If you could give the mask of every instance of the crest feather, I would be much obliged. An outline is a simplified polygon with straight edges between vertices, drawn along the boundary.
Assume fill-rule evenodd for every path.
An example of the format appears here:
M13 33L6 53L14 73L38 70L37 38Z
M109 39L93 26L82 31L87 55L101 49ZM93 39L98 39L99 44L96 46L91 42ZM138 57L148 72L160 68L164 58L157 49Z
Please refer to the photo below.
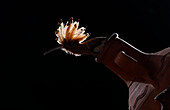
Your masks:
M62 45L65 43L69 43L75 41L73 42L78 41L76 42L81 43L88 38L86 37L89 37L89 34L87 34L89 33L85 34L85 30L86 28L84 27L78 28L79 26L79 21L75 21L74 23L73 18L71 18L71 20L66 23L66 24L65 26L62 20L61 21L61 22L58 29L57 29L56 33L57 39L58 37L57 42Z

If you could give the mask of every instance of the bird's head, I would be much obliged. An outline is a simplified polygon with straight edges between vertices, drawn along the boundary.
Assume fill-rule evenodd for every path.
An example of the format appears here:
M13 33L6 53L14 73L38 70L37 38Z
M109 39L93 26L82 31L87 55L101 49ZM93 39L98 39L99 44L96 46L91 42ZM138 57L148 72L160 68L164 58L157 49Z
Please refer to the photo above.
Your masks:
M74 22L72 17L65 25L61 19L61 22L59 23L59 27L55 33L57 42L61 45L60 46L56 48L52 49L49 51L45 52L45 54L46 54L52 51L56 50L61 49L68 53L70 53L74 55L91 55L95 56L101 51L104 46L104 45L107 41L107 37L98 37L92 38L86 41L85 41L90 35L87 33L85 33L86 28L84 27L80 27L79 29L79 20Z

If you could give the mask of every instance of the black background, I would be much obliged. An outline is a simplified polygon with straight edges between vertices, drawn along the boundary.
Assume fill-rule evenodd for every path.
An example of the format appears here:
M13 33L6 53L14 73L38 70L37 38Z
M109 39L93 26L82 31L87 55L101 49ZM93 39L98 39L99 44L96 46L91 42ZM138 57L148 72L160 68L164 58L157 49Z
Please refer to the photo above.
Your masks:
M59 45L57 43L54 39L56 38L54 33L58 27L57 25L61 18L65 23L70 17L74 17L74 20L80 19L80 26L88 26L86 32L91 33L90 37L103 36L109 37L111 34L115 32L119 34L121 38L125 40L137 48L145 52L156 52L170 46L170 40L169 36L170 26L170 2L167 0L155 1L157 0L131 0L95 1L57 1L59 0L51 1L52 0L44 1L34 1L26 0L22 1L12 0L6 0L0 3L0 40L1 58L0 81L0 87L1 91L0 100L0 108L11 109L39 110L70 109L82 110L83 109L124 110L128 110L128 89L123 81L118 76L108 69L102 64L97 63L92 56L85 56L77 57L67 54L62 51L56 51L45 56L42 56L44 52Z

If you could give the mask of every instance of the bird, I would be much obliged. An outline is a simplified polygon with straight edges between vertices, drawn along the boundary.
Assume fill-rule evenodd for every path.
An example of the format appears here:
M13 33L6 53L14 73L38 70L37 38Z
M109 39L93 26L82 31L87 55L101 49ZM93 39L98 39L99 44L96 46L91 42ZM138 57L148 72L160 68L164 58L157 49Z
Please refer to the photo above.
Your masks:
M76 56L87 55L97 56L104 47L104 46L108 39L107 37L95 37L88 40L86 40L90 35L89 33L85 33L86 28L84 27L80 27L79 29L79 18L78 21L73 21L73 17L71 17L66 23L65 25L62 19L61 20L59 24L59 26L57 30L58 31L55 31L56 38L55 40L61 45L48 51L43 54L45 55L53 51L61 49L61 50L65 51L65 52Z

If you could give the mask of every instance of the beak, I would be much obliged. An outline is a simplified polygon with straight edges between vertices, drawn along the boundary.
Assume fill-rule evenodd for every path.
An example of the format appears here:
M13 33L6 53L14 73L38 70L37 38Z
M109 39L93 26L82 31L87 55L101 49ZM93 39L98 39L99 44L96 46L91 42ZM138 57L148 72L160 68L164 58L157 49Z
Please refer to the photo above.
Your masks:
M44 55L46 55L56 50L62 49L64 47L62 46L58 46L60 47L56 47L49 50L44 53Z

